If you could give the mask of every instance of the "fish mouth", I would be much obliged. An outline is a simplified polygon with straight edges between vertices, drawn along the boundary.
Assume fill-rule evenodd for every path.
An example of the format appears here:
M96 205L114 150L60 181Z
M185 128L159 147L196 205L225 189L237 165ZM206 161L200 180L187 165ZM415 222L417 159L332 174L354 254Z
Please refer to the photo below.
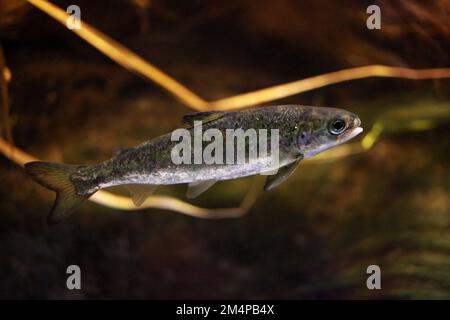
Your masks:
M355 118L353 120L353 128L350 132L351 137L349 138L352 138L358 135L363 132L363 128L361 126L361 119L360 121L359 117L355 116Z
M361 133L363 132L363 128L361 126L361 120L357 117L355 117L353 121L353 128L349 129L341 138L341 143L345 142L355 137Z
M351 138L352 138L358 135L364 131L362 127L357 127L353 129L351 133Z

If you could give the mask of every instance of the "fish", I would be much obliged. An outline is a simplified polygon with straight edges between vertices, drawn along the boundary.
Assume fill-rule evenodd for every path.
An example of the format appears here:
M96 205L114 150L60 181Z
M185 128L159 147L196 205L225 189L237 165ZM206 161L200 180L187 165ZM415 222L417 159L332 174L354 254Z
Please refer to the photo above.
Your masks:
M193 136L188 142L194 141L194 147L180 148L181 138L174 139L174 131L152 139L134 147L120 150L110 159L98 164L80 165L35 161L25 163L25 170L36 182L49 189L56 192L56 198L47 218L48 224L55 224L69 217L86 200L99 190L115 186L124 185L129 189L134 205L139 206L161 185L188 184L187 198L193 198L203 193L218 181L234 179L261 174L267 176L264 190L268 191L273 189L290 177L302 160L310 158L323 151L348 141L363 131L360 118L355 114L340 108L305 106L299 105L279 105L231 111L216 111L198 112L184 116L182 120L184 127L176 129ZM264 147L268 148L266 153L246 153L244 161L236 162L224 161L227 149L233 148L229 159L236 160L239 150L243 148L251 148L250 139L244 140L244 144L238 145L237 139L233 139L230 145L223 143L220 149L220 136L228 138L227 133L251 129L262 133L256 142L258 151ZM195 141L198 131L215 133L214 142L217 147L211 155L218 156L223 155L222 159L211 163L196 159L196 147L206 150L212 142L212 137ZM174 151L178 149L186 161L194 159L194 163L188 161L177 163L174 159ZM273 153L278 153L274 162Z

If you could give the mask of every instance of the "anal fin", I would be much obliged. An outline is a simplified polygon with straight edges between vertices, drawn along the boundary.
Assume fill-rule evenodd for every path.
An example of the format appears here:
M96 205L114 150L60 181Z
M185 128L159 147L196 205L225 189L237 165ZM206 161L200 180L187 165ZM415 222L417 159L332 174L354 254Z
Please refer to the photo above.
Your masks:
M147 198L153 194L157 187L156 185L140 184L130 184L125 186L127 187L127 188L130 193L134 205L138 207L142 205L142 204Z

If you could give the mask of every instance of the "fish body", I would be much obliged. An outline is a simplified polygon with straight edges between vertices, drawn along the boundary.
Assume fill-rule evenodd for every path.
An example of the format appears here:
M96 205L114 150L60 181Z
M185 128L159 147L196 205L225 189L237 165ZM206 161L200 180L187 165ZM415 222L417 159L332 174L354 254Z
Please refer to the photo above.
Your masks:
M79 166L41 162L32 162L25 165L26 170L37 182L57 192L57 198L49 218L54 223L69 214L85 200L97 191L101 189L119 185L140 185L151 186L187 183L196 188L195 195L205 190L205 186L211 186L215 181L228 180L247 176L277 172L274 176L268 176L266 189L270 189L284 181L295 169L300 161L351 139L362 131L360 119L352 113L341 109L293 105L285 105L250 109L228 112L217 111L198 113L184 117L184 123L190 126L184 129L193 141L200 131L200 139L193 142L194 146L182 151L189 153L186 159L192 160L187 163L174 163L173 152L181 140L173 139L173 132L150 140L135 147L118 152L114 157L100 164ZM233 148L232 159L236 159L239 148L245 147L248 152L244 162L227 161L228 136L230 132L254 130L257 134L266 131L266 135L259 136L254 147L259 150L263 144L268 149L266 154L254 153L250 155L250 140L244 140L244 144L237 145L237 140L230 138ZM223 138L222 148L216 149L214 155L218 152L222 154L221 161L210 163L199 160L195 152L205 149L211 142L201 138L210 129ZM273 157L274 146L278 149L276 163ZM273 134L276 129L277 143L273 144ZM145 201L145 195L140 188L140 199Z

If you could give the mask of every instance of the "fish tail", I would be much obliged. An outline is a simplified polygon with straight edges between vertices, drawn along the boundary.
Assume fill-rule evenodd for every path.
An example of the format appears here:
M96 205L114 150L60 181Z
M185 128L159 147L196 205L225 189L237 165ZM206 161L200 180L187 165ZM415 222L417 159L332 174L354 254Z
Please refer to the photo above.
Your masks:
M35 181L47 188L56 192L56 198L53 206L47 218L47 224L52 225L58 223L71 215L83 202L89 198L92 194L84 195L79 195L77 192L76 187L70 178L73 173L81 166L77 165L73 165L36 161L25 163L25 170Z

